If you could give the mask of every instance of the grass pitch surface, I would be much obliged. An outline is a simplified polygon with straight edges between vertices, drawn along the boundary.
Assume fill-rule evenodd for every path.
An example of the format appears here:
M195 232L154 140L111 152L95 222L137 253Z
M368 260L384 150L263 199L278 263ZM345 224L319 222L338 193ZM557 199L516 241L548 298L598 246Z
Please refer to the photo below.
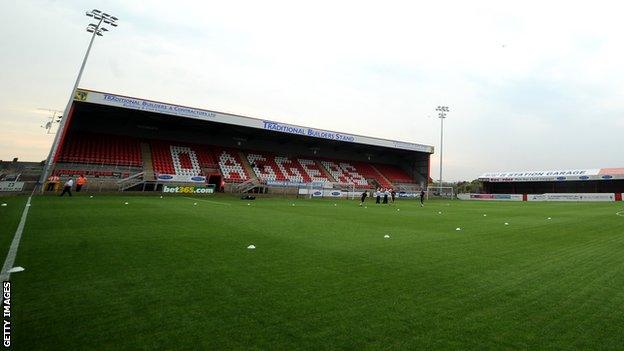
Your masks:
M624 349L624 219L615 213L624 209L621 203L525 203L429 201L423 209L413 200L385 206L368 202L365 208L352 201L265 199L249 201L221 197L191 198L175 197L97 196L36 197L33 202L15 264L27 270L12 275L12 345L18 350L83 349L135 350L146 349L281 350L413 350L417 349L466 350L620 350ZM25 198L0 198L11 206L0 207L0 246L6 253L23 207Z

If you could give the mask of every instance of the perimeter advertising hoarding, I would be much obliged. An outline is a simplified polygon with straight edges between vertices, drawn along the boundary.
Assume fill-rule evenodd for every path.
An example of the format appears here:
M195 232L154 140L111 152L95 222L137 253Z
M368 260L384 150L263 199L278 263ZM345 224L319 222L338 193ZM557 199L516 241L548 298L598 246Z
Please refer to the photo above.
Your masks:
M4 181L0 181L0 192L17 192L22 191L24 186L24 182Z
M187 194L214 194L214 185L206 186L174 186L164 185L162 189L163 194L164 193Z
M593 201L610 202L615 201L615 193L548 193L544 194L535 195L531 194L527 195L527 201L571 201L575 202L582 201L595 202Z
M461 200L469 200L490 201L523 201L523 194L458 194L457 197Z

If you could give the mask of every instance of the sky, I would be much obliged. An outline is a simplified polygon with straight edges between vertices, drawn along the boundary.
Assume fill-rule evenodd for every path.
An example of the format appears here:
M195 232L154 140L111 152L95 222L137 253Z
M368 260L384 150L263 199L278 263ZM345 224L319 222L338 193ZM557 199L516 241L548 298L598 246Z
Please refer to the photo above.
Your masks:
M432 178L438 179L440 124L435 108L443 104L451 109L444 123L444 180L471 180L486 172L624 166L624 23L621 19L624 3L616 1L352 1L146 1L22 1L1 1L0 44L0 160L43 161L54 138L42 128L53 109L64 109L90 38L84 27L90 22L84 11L96 8L119 17L119 26L96 40L80 84L84 88L330 130L432 145L437 149L432 158Z

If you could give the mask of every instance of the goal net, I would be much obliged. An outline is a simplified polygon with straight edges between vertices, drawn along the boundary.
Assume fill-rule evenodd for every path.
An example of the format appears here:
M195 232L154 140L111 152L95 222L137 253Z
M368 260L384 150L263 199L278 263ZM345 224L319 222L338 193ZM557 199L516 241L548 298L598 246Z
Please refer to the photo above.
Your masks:
M432 198L439 198L454 199L455 195L453 187L434 187L430 186L426 191L426 195L427 199Z

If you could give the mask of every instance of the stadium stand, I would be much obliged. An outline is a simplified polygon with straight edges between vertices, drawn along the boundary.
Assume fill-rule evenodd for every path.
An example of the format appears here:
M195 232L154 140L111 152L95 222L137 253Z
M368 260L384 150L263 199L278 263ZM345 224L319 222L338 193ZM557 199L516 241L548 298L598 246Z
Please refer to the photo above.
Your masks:
M321 163L337 182L347 184L354 184L358 186L367 187L371 187L366 180L357 170L353 165L347 162L343 161L339 161L321 160Z
M381 174L371 165L366 163L360 162L354 162L353 164L358 173L362 175L366 179L370 179L376 181L380 187L385 188L392 188L392 184Z
M247 158L257 178L262 182L277 181L284 181L296 183L307 183L312 181L312 177L307 172L304 166L296 159L294 160L284 156L277 156L264 153L252 152L247 153ZM328 181L325 177L320 181ZM317 169L316 172L320 173Z
M135 166L142 166L140 143L138 139L120 136L84 133L71 133L61 149L59 156L59 162L102 164Z
M239 183L248 180L249 176L245 170L242 165L242 161L237 151L232 149L219 149L217 153L218 155L218 163L223 177L225 181Z
M311 181L316 182L328 182L333 181L326 177L323 173L320 165L314 160L302 158L298 158L297 160L300 165Z
M204 169L211 169L216 168L216 161L209 147L201 145L175 143L163 141L151 141L152 164L154 172L158 174L166 174L192 176L205 175Z
M393 183L413 183L414 181L404 170L392 165L380 164L374 164L373 166L388 180Z
M386 188L392 188L401 183L414 183L405 171L396 166L355 161L290 157L252 150L243 151L229 148L161 140L149 140L111 135L84 133L71 133L63 148L54 174L61 176L84 174L91 177L114 178L124 178L145 170L147 164L155 174L164 174L190 176L221 174L226 183L240 183L256 178L260 183L277 182L307 183L314 182L335 182L343 184L352 184L361 188L370 188L377 185ZM150 152L145 154L152 161L143 163L141 144L145 147L146 142Z

